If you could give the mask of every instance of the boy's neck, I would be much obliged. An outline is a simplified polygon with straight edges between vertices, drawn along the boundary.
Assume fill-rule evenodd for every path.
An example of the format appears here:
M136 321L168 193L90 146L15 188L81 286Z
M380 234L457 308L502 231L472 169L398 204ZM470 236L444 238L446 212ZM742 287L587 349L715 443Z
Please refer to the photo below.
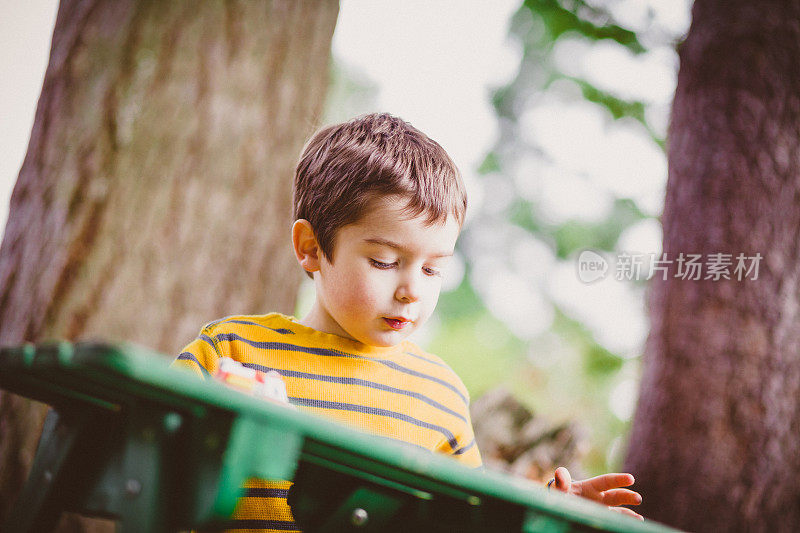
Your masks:
M381 351L390 350L398 346L403 343L390 346L377 346L361 342L350 335L315 302L311 310L302 318L295 321L301 325L322 333L342 338L349 342L356 343L363 349L371 351L374 350Z
M349 335L326 313L322 310L317 302L316 302L307 315L298 321L301 324L317 331L338 336L353 341L357 341Z

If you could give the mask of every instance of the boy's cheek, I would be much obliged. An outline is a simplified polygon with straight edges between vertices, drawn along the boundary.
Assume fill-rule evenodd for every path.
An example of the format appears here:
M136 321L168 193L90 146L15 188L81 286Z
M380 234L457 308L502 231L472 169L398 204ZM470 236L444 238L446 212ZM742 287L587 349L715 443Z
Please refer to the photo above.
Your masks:
M354 282L345 290L340 291L337 298L342 308L350 315L360 315L375 309L377 305L377 299L372 289L369 285Z
M433 312L438 301L434 300L431 305L427 308L425 309L424 314L424 319L420 322L425 323L429 319Z
M423 311L423 319L419 325L421 325L427 321L433 313L438 302L440 294L440 287L439 285L427 301Z
M374 272L366 271L357 274L349 278L347 284L348 286L346 299L351 299L356 302L361 302L361 306L373 305L379 301L381 294L385 297L389 296L391 291L381 279Z

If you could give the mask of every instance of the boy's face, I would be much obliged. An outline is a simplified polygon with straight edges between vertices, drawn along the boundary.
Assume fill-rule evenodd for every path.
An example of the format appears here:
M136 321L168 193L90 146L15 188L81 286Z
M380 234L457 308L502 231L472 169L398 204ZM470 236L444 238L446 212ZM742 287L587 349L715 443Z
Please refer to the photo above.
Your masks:
M440 291L442 271L451 257L460 229L455 219L450 216L444 224L427 225L424 215L412 218L402 211L407 204L401 197L391 196L372 200L366 215L356 223L341 227L335 239L333 264L320 254L319 270L314 273L316 300L312 310L302 323L315 329L335 334L374 346L392 346L398 344L425 323L435 308Z

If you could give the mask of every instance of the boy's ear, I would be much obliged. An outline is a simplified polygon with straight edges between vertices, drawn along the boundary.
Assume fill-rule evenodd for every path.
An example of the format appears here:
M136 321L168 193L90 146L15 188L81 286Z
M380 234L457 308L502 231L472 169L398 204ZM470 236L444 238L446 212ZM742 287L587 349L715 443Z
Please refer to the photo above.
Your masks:
M299 219L294 222L292 229L292 241L295 254L298 261L304 270L308 272L314 272L320 270L320 259L321 251L318 244L312 227L309 221L303 219Z

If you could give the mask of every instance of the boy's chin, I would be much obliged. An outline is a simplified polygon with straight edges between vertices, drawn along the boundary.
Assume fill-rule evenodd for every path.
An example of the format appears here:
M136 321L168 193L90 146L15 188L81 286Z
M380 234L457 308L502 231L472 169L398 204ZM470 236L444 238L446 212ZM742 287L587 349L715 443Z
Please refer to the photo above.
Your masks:
M386 348L398 345L411 335L412 331L383 331L369 336L368 338L360 339L356 337L356 339L363 344L375 347L379 347Z

